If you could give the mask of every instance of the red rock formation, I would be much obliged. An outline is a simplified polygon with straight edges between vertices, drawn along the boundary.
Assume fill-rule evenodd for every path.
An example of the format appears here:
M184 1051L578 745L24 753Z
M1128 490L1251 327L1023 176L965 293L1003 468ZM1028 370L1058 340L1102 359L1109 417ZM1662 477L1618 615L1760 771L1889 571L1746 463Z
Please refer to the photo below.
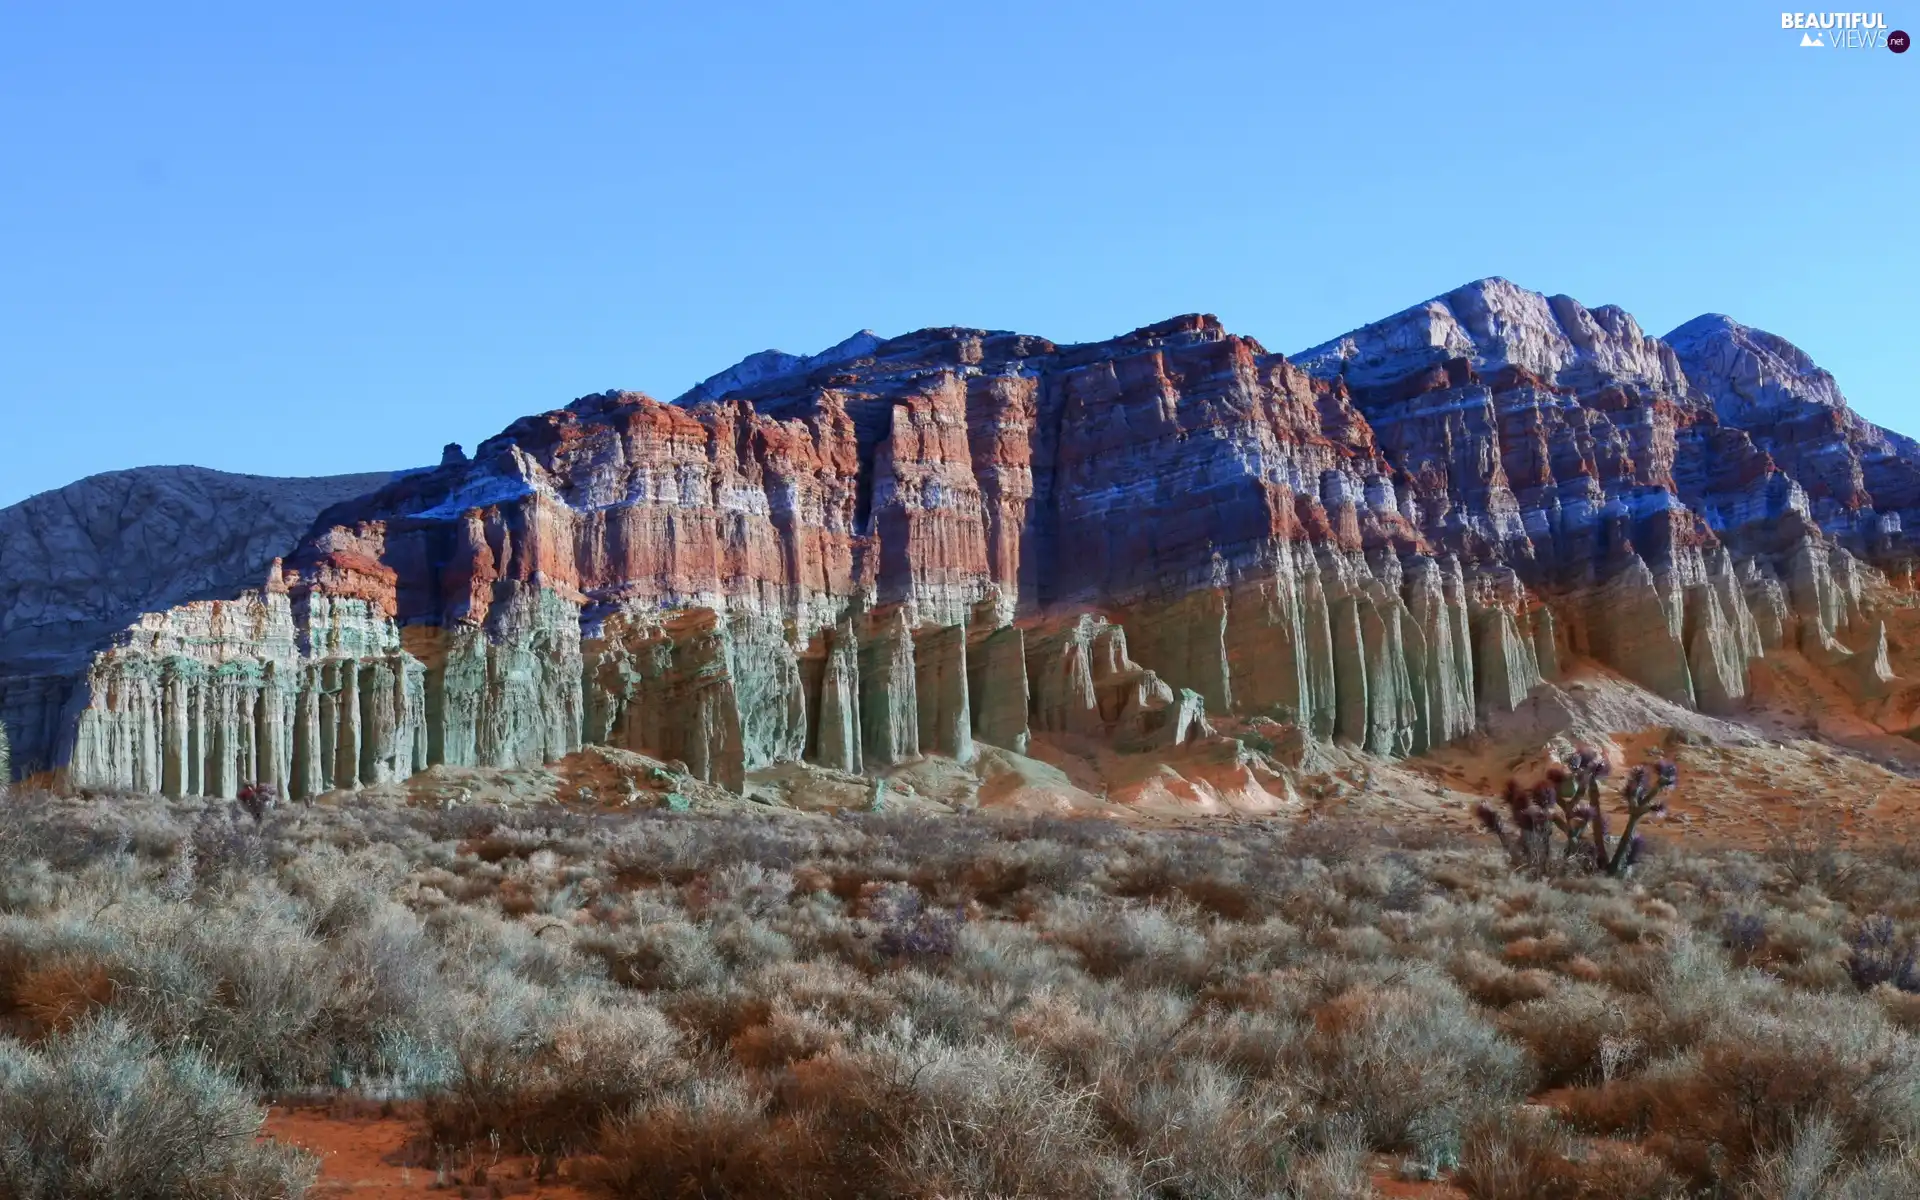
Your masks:
M736 786L755 767L804 755L839 770L877 769L927 751L969 757L976 739L1018 748L1032 727L1147 744L1205 728L1204 711L1262 715L1381 754L1416 753L1471 731L1486 710L1514 708L1570 654L1592 654L1668 698L1725 711L1745 703L1748 661L1784 644L1809 645L1834 662L1852 653L1835 635L1865 637L1860 554L1891 561L1888 537L1920 486L1904 448L1798 393L1743 407L1690 380L1695 361L1723 394L1753 374L1706 329L1673 346L1644 336L1628 315L1485 280L1286 360L1206 316L1181 317L1087 346L985 330L933 329L886 341L860 336L813 360L757 356L670 405L633 392L595 395L515 423L477 449L327 511L284 565L298 645L273 678L304 681L321 658L393 692L392 716L345 683L262 684L280 714L349 704L380 749L361 766L292 729L293 757L338 763L305 786L348 784L400 761L417 725L428 761L506 765L562 754L585 737L683 759L700 775ZM96 775L119 778L122 744L143 744L144 700L121 712L101 677L76 742ZM1852 463L1795 479L1780 449L1810 429ZM378 626L328 624L329 606L346 603ZM1852 541L1827 539L1817 513L1840 513ZM1889 692L1873 646L1868 667L1850 671ZM1755 412L1789 416L1758 432L1738 423ZM1874 512L1875 480L1897 507Z

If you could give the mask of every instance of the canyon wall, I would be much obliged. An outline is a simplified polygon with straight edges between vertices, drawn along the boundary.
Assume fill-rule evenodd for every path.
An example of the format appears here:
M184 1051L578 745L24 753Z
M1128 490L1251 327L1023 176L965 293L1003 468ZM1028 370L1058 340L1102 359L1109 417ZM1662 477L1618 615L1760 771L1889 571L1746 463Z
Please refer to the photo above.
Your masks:
M325 507L366 494L393 478L392 472L313 478L280 478L234 474L193 467L147 467L101 474L0 509L0 725L11 735L13 766L22 773L45 769L71 749L74 711L88 701L81 691L91 657L146 614L197 600L228 599L260 579L270 561L297 543Z
M867 773L928 753L969 760L981 743L1020 751L1035 734L1104 738L1120 749L1151 750L1210 735L1213 719L1260 715L1377 755L1414 755L1466 735L1580 658L1594 660L1668 699L1720 713L1746 705L1751 661L1792 648L1884 692L1892 675L1868 588L1910 578L1911 443L1861 422L1790 345L1724 320L1688 323L1670 342L1644 336L1628 315L1485 280L1287 359L1196 315L1084 346L980 329L932 329L885 341L863 333L814 358L759 354L667 405L634 392L591 395L326 510L257 587L231 600L196 601L144 616L76 674L50 738L75 785L225 795L256 778L305 794L393 779L428 765L532 766L591 743L642 749L735 790L757 769L793 760Z

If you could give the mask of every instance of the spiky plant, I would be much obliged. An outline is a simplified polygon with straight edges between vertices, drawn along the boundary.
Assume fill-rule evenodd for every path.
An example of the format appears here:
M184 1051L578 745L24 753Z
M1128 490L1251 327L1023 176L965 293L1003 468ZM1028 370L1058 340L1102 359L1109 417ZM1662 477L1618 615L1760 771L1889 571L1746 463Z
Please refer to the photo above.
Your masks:
M1544 782L1530 788L1511 778L1505 791L1506 818L1491 803L1481 802L1474 811L1480 824L1499 839L1515 867L1544 871L1554 862L1553 835L1556 830L1565 838L1557 857L1562 861L1583 860L1587 869L1623 877L1637 861L1645 848L1636 826L1646 817L1667 812L1667 793L1677 782L1677 766L1666 760L1652 768L1634 767L1622 788L1629 819L1618 840L1610 836L1609 822L1599 795L1600 781L1611 773L1604 755L1583 747L1572 754L1564 766L1549 767Z
M1599 810L1596 779L1606 772L1607 763L1598 753L1581 749L1569 757L1566 766L1553 766L1547 771L1545 788L1549 790L1552 803L1557 811L1553 817L1554 826L1565 836L1562 858L1572 859L1579 855L1584 845L1581 838Z
M1644 844L1636 830L1641 821L1650 816L1664 815L1669 809L1668 793L1677 784L1678 766L1669 760L1663 760L1650 769L1643 765L1636 766L1629 772L1621 793L1627 810L1627 822L1618 840L1609 845L1604 811L1598 810L1594 826L1598 860L1609 874L1618 877L1628 873L1643 852Z

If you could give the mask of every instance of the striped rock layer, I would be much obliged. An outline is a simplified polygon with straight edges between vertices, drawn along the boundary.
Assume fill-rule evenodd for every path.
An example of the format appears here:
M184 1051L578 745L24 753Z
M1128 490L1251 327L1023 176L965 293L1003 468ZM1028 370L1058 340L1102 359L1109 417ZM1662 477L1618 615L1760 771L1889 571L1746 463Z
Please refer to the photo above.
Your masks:
M1379 755L1412 755L1472 732L1492 712L1511 709L1573 657L1595 659L1673 701L1722 712L1746 703L1750 662L1790 646L1886 686L1884 635L1862 602L1870 583L1912 579L1905 525L1920 496L1915 446L1854 417L1827 376L1786 343L1723 318L1700 318L1660 341L1623 314L1487 279L1287 359L1196 315L1085 346L972 329L932 329L889 340L861 334L813 358L760 354L667 404L637 393L601 393L514 424L476 449L326 510L255 591L152 613L92 657L64 715L55 760L79 786L225 795L258 778L303 794L387 781L431 765L531 766L595 742L647 751L736 789L752 770L788 760L868 773L928 753L968 759L979 742L1020 750L1036 732L1097 736L1140 750L1208 735L1208 714L1263 715Z

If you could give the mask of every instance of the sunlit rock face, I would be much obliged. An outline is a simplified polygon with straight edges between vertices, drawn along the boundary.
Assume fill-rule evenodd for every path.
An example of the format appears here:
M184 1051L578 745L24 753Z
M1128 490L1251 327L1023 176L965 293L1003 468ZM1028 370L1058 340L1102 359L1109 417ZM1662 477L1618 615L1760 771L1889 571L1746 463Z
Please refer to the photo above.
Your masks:
M1750 661L1788 647L1858 665L1859 688L1886 694L1890 675L1861 598L1878 574L1904 571L1912 444L1853 418L1826 377L1782 341L1714 317L1652 339L1624 312L1538 295L1498 279L1480 281L1287 359L1203 316L1180 317L1104 342L1069 346L1015 333L936 328L886 340L862 333L815 357L758 354L666 404L635 392L590 395L327 509L248 593L156 611L84 661L48 738L75 783L220 795L259 778L304 794L381 782L429 765L532 766L593 742L646 751L729 788L782 761L872 773L929 753L968 761L982 744L1020 751L1035 734L1099 738L1141 752L1213 736L1210 718L1263 716L1376 755L1414 755L1464 736L1584 655L1675 701L1725 713L1747 703ZM1803 472L1792 457L1805 429L1836 431Z
M325 507L376 489L392 477L387 473L292 479L232 474L193 467L149 467L101 474L0 509L0 720L11 737L13 770L24 774L50 766L71 739L71 709L92 655L147 613L198 600L229 599L261 580L272 560L296 543Z
M1626 313L1525 291L1504 280L1489 278L1294 356L1317 379L1344 384L1412 493L1420 531L1435 548L1456 552L1474 574L1502 562L1521 586L1505 589L1514 610L1542 606L1554 634L1535 645L1594 657L1665 697L1715 711L1736 711L1748 695L1747 663L1771 646L1827 643L1859 622L1861 591L1869 570L1911 579L1904 510L1913 500L1914 445L1848 413L1831 379L1785 341L1719 317L1701 317L1662 339L1649 338ZM1491 663L1515 657L1494 648L1518 642L1497 622L1477 644L1482 691L1504 701L1533 674L1529 667L1509 682ZM1870 460L1880 493L1865 483Z
M1905 555L1904 531L1920 516L1920 443L1866 421L1850 409L1833 376L1784 339L1713 313L1689 321L1667 335L1692 383L1707 396L1723 423L1743 429L1802 487L1813 519L1857 554L1896 561Z

